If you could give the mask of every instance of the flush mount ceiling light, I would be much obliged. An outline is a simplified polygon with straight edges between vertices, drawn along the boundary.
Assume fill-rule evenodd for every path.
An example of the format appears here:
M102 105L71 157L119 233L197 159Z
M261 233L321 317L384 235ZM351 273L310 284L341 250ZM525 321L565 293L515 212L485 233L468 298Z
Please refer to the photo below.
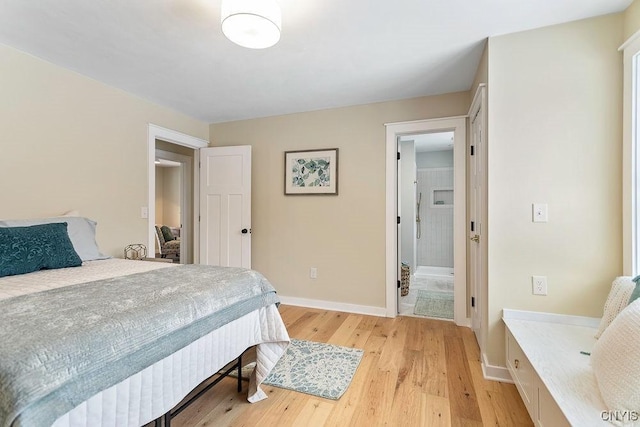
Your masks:
M276 44L280 40L281 18L281 10L276 0L222 0L221 15L222 31L227 38L238 45L249 48L258 49L268 48Z

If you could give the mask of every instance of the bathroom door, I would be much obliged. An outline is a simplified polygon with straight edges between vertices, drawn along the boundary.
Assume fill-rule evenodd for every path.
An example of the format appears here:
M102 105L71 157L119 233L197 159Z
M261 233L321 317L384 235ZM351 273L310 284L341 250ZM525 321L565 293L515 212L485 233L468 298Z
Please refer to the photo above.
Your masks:
M468 227L469 247L469 275L471 298L470 304L471 308L471 319L472 327L481 350L484 350L482 335L483 327L482 322L486 296L483 284L484 276L483 250L486 246L484 240L486 236L483 229L484 172L484 153L486 148L484 144L484 123L483 88L481 88L480 93L474 100L469 114L471 125L468 151L469 155L470 178L469 209L470 215Z
M401 221L409 220L409 218L402 219L402 180L400 171L402 171L401 164L401 145L400 138L397 137L396 142L396 146L398 154L397 157L397 198L396 202L397 212L397 228L396 232L397 242L397 258L396 262L397 268L397 284L396 307L396 314L400 314L401 288L400 290L401 276L402 254L402 230Z

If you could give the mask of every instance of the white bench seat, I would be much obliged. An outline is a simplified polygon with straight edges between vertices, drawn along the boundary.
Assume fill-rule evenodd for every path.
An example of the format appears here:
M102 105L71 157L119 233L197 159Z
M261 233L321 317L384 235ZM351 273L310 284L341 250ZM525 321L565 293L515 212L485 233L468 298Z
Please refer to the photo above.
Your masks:
M603 419L603 412L607 408L602 400L590 362L589 354L596 342L595 336L600 319L574 316L569 316L504 309L503 320L506 326L506 346L507 366L535 425L540 426L594 426L611 425Z

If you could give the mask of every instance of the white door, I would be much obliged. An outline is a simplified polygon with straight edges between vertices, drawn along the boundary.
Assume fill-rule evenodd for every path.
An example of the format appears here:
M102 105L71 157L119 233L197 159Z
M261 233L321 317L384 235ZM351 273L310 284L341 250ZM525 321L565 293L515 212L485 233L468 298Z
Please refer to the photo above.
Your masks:
M400 153L401 149L401 144L400 139L398 136L396 145L397 149L397 198L396 202L397 210L397 230L396 234L397 238L397 277L396 314L400 314L401 289L401 285L402 245L402 230L401 221L412 220L409 218L402 218L402 200L401 196L402 192L402 181L401 176L402 166Z
M482 326L482 313L483 299L482 282L483 278L482 247L483 232L482 228L483 174L483 152L485 148L483 142L483 113L482 102L472 105L470 113L471 128L468 148L470 171L470 219L468 227L468 236L470 240L470 275L469 273L471 296L471 314L472 328L480 345L482 346L481 332Z
M206 147L200 150L200 264L251 268L251 146Z

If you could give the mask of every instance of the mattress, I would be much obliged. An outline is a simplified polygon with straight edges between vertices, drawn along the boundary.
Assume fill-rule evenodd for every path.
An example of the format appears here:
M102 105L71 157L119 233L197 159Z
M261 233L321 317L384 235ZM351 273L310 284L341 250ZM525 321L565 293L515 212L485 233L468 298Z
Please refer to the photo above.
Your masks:
M284 324L275 305L271 305L252 312L213 331L167 357L90 398L56 420L53 426L140 426L158 418L176 405L200 383L237 357L249 347L256 345L256 370L252 376L249 388L248 401L255 402L267 397L259 387L285 350L289 340ZM25 275L0 278L0 299L53 288L161 268L171 268L173 264L110 259L85 262L82 267L42 271Z
M28 274L0 277L0 300L16 296L87 282L154 270L161 268L179 267L180 264L126 260L120 259L104 259L106 260L84 261L81 267L75 267L50 270L42 270Z

